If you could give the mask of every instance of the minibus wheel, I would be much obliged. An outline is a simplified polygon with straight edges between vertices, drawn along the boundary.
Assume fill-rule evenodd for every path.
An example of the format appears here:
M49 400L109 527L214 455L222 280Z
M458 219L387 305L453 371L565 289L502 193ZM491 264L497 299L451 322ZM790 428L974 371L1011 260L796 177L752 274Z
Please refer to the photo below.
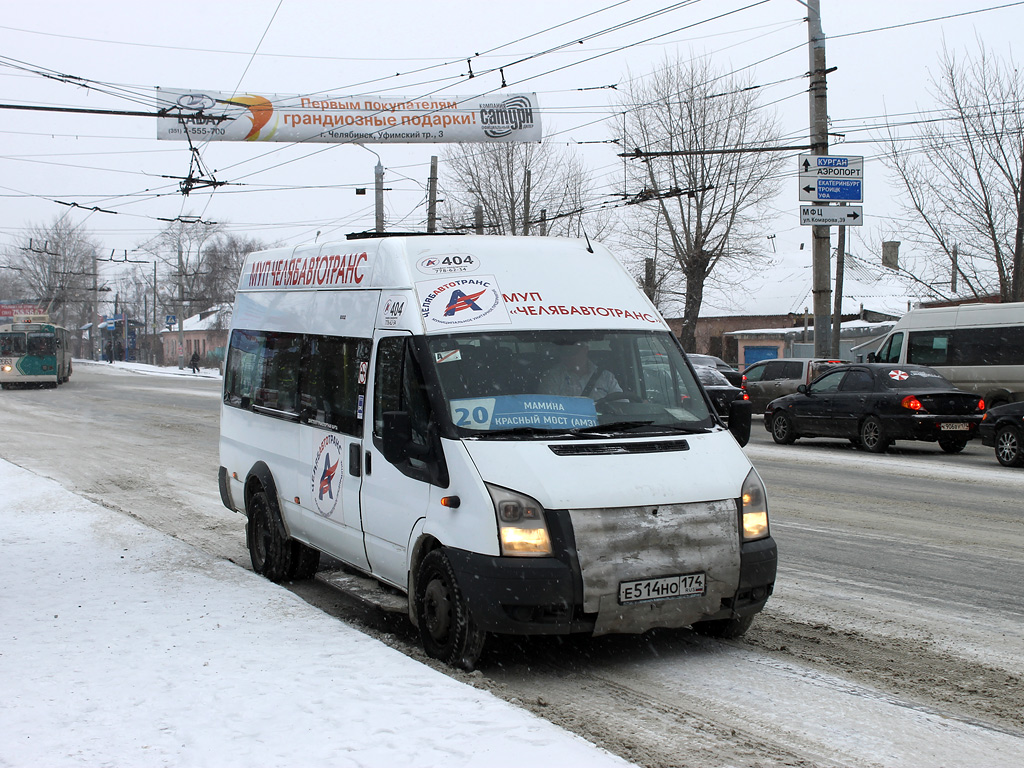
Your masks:
M290 544L292 551L290 572L287 579L296 581L307 580L313 577L317 572L320 561L321 552L298 541L292 540Z
M292 549L290 540L282 535L283 525L264 491L259 491L253 495L248 504L246 531L247 542L254 571L272 581L279 582L287 578L292 567Z
M452 666L469 671L473 669L483 650L486 633L477 628L465 599L458 585L453 568L443 550L435 549L425 556L419 568L415 594L415 607L422 643L427 654Z

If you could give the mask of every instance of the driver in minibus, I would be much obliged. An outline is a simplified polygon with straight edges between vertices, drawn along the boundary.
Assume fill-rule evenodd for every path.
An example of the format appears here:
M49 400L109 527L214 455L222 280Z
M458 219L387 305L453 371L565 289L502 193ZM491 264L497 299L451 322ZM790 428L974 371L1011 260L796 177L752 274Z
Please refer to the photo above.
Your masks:
M599 400L611 394L623 391L614 376L608 369L600 368L589 359L589 345L585 342L581 341L569 344L559 345L559 361L542 376L540 387L544 394L577 397L589 397L595 400Z

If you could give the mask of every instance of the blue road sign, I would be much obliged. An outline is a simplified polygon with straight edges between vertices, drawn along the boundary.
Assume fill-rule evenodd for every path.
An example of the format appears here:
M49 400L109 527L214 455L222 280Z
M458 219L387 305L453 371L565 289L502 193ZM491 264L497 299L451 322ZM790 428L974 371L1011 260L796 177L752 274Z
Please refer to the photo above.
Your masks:
M816 182L816 194L819 200L840 201L862 201L862 179L840 179L818 178Z

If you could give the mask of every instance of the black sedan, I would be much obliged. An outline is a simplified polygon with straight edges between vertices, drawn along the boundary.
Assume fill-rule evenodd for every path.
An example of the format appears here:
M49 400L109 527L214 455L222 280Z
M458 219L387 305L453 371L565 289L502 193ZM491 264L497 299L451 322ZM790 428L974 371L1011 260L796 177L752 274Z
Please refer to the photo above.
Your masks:
M731 385L741 388L743 378L742 374L735 368L717 356L697 354L687 354L688 358L694 366L707 366L715 369L725 377Z
M694 369L701 384L710 397L718 414L727 421L730 403L736 399L748 399L747 393L741 388L732 385L721 372L712 367L694 364Z
M923 366L874 363L836 366L807 385L801 385L796 393L776 399L768 404L764 417L765 426L777 444L788 444L801 437L846 437L856 445L873 452L884 452L894 440L936 441L946 453L958 453L975 436L984 411L984 401L974 394L959 390L934 370Z
M983 445L995 448L995 455L1000 464L1007 467L1024 467L1024 402L1016 402L993 408L986 412L978 429Z

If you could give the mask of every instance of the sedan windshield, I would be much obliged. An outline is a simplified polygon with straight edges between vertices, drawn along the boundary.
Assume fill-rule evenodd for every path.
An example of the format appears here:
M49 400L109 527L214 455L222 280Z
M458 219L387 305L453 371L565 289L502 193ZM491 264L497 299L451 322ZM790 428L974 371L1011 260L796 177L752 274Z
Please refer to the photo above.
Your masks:
M443 394L445 411L463 436L498 437L509 434L547 436L554 433L597 436L607 433L649 434L707 430L715 424L703 396L670 333L564 330L560 331L525 331L437 336L428 338L429 364L433 365Z

